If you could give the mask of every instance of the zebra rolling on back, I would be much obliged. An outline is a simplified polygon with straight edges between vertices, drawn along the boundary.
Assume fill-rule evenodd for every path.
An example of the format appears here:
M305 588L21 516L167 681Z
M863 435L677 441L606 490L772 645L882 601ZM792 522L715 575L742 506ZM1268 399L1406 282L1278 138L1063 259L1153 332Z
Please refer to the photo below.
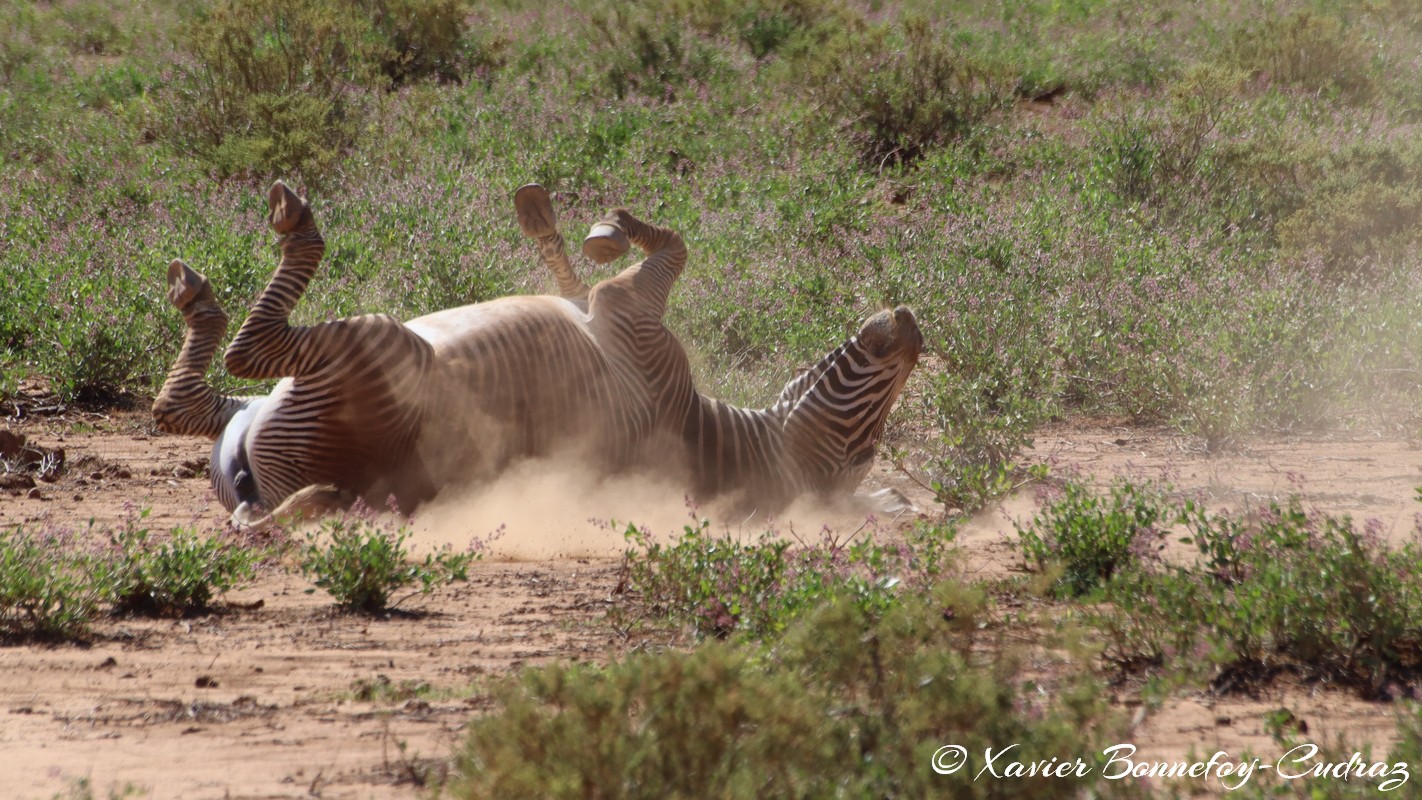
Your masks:
M183 348L152 408L160 430L215 439L210 471L216 496L240 524L259 522L263 514L324 513L362 498L376 506L390 496L408 513L447 486L487 482L519 459L549 456L576 459L609 472L643 467L685 476L693 495L706 499L728 495L761 510L777 509L802 494L851 494L866 473L890 408L917 360L923 339L906 307L875 315L856 334L787 386L774 406L758 410L739 409L697 393L683 347L662 323L668 295L687 260L681 236L618 209L593 227L583 251L599 263L612 260L636 244L646 258L589 289L569 265L547 193L535 186L522 189L514 201L521 225L557 278L562 296L514 296L438 312L403 323L387 315L366 315L307 326L291 326L289 317L325 252L309 204L279 181L269 192L270 224L281 237L279 265L223 356L234 377L282 379L268 396L228 397L214 392L204 378L228 322L206 278L177 260L168 267L169 299L184 315L187 331Z

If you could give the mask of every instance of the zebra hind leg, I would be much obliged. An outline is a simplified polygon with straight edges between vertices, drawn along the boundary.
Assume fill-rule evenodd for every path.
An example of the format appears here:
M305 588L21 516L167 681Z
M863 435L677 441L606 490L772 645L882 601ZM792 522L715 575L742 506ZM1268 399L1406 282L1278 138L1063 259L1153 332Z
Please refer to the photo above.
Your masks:
M216 438L232 417L244 404L242 400L217 394L206 382L206 373L227 329L228 317L217 301L208 279L179 260L170 262L167 278L169 301L182 313L187 329L181 351L154 401L152 412L157 427L165 432Z
M238 506L232 514L232 522L240 528L256 531L313 521L323 516L349 508L355 500L353 495L332 485L313 484L294 493L268 514L257 517L257 510L245 502Z
M574 300L586 298L590 291L588 285L577 275L568 258L564 240L557 230L557 219L548 192L541 185L529 184L516 191L514 199L516 214L520 227L526 236L538 242L542 259L557 279L560 296Z
M585 239L582 248L584 255L598 264L607 264L627 253L630 248L630 243L615 213L607 218L595 224Z

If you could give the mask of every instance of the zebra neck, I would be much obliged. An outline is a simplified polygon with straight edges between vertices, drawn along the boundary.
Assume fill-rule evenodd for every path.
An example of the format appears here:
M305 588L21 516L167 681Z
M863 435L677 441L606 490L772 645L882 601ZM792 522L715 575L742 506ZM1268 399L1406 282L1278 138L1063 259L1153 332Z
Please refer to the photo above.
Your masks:
M783 464L783 418L772 409L750 409L738 407L695 393L683 432L695 489L699 496L709 498L725 494L743 493L748 499L780 502L788 498L794 482Z

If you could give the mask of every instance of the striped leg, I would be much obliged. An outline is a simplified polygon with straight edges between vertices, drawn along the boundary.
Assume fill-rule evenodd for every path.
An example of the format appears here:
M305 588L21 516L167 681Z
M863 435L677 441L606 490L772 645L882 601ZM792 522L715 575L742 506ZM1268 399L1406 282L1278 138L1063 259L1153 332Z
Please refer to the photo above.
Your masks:
M647 254L646 259L603 283L624 286L630 290L635 308L623 309L624 313L631 312L644 319L662 320L671 289L687 263L687 251L681 236L670 229L641 221L626 210L618 208L614 210L600 222L594 225L584 243L584 253L598 263L607 263L626 252L629 240Z
M269 192L269 223L280 236L281 260L274 275L261 294L224 355L227 370L237 377L261 379L308 375L319 370L333 358L330 324L302 328L290 326L288 318L312 277L324 253L325 245L308 203L278 180Z
M187 330L182 350L154 401L152 411L157 427L164 432L216 438L236 412L246 405L246 400L219 395L207 384L205 376L227 327L228 317L217 302L208 279L178 260L173 260L168 269L168 299L183 315Z
M514 199L518 222L525 235L538 242L542 259L556 277L561 297L572 300L586 299L590 291L589 287L575 272L568 258L564 239L557 230L557 220L548 192L540 185L530 184L519 188Z

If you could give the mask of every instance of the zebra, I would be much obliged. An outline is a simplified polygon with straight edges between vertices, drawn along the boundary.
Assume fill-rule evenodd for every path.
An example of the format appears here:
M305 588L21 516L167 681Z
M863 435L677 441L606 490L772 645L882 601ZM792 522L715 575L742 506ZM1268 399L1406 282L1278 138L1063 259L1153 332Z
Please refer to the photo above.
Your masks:
M168 266L169 300L183 315L187 331L181 352L154 402L153 415L159 430L214 439L210 472L215 495L240 526L335 510L361 499L376 507L391 497L401 511L410 512L450 485L486 483L521 458L568 457L610 471L678 466L697 497L733 496L758 508L778 508L800 494L852 492L867 471L887 414L917 360L923 339L906 307L872 316L855 335L787 387L775 405L755 412L722 404L695 391L685 350L662 322L670 290L687 262L681 236L617 208L592 228L582 252L599 263L611 262L636 245L646 258L589 289L570 266L546 190L526 187L514 199L519 222L557 278L562 296L513 296L437 312L403 323L387 315L368 315L297 327L288 318L324 256L325 245L308 202L278 180L268 193L269 223L281 239L279 265L222 357L235 378L281 379L268 396L228 397L213 391L204 377L228 323L206 277L177 260Z

